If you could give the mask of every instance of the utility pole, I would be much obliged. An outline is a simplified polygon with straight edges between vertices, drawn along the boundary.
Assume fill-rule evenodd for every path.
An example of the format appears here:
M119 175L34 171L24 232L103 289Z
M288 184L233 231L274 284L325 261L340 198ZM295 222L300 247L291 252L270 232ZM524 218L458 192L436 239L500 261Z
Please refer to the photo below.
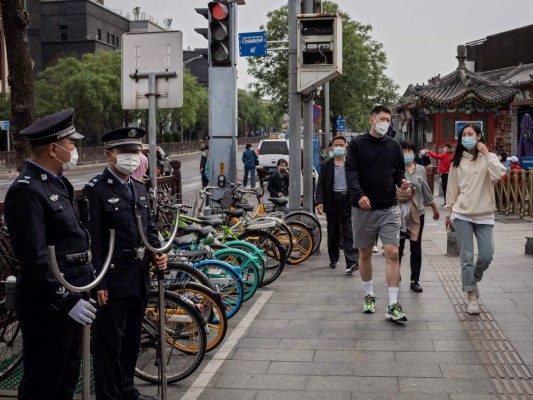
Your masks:
M300 0L288 0L289 38L289 58L288 62L289 66L289 138L290 158L289 181L289 208L300 208L301 184L301 135L300 131L301 127L301 97L298 92L297 83L297 16L301 11Z
M330 86L328 81L324 85L324 93L325 105L324 109L323 118L325 118L325 125L326 157L329 158L328 145L331 141L332 137L330 130Z
M302 95L303 113L303 206L313 212L313 176L312 172L313 168L313 114L313 103L314 91L306 95ZM315 0L304 0L304 5L303 14L312 14L315 10Z

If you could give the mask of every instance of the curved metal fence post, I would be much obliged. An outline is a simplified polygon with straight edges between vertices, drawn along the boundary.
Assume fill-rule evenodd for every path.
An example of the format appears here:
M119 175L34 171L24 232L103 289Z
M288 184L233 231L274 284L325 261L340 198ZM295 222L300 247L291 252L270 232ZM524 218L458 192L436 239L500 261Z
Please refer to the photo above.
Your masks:
M72 285L65 279L58 266L55 251L55 246L48 246L48 259L54 274L58 281L68 290L76 293L89 291L98 285L106 274L111 262L115 241L115 230L110 228L109 233L110 234L108 252L102 268L97 277L89 284L84 286L78 287ZM82 348L82 400L90 400L90 324L83 325Z
M154 248L156 247L151 246L147 239L142 226L142 219L140 215L136 215L136 222L138 231L142 242L145 247L150 251L154 253L164 253L168 251L171 247L174 239L177 233L179 222L178 224L179 209L176 210L176 215L174 228L166 244L159 248Z

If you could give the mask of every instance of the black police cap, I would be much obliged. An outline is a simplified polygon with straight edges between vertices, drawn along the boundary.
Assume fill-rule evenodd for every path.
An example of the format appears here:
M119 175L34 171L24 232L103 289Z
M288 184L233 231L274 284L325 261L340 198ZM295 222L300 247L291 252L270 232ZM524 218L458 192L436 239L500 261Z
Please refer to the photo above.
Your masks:
M76 140L83 139L84 136L76 132L76 130L73 124L74 110L72 107L51 115L46 116L36 121L31 125L20 132L20 135L27 138L32 147L43 145L59 141L65 138Z
M106 142L106 148L108 149L115 148L123 150L142 150L142 143L141 138L146 135L146 131L143 129L135 127L124 127L126 128L121 128L107 132L101 137L102 141Z

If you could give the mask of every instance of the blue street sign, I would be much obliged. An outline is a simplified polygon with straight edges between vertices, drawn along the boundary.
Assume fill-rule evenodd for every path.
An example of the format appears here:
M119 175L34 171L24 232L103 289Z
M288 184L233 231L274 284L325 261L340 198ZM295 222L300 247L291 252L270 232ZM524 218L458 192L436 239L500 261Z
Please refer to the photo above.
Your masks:
M9 130L10 126L10 121L0 121L0 130L7 130L5 131Z
M337 118L336 123L336 130L339 131L344 131L347 129L346 122L346 118Z
M255 32L239 33L239 51L241 57L260 56L267 56L267 40L265 31L258 31L260 32Z

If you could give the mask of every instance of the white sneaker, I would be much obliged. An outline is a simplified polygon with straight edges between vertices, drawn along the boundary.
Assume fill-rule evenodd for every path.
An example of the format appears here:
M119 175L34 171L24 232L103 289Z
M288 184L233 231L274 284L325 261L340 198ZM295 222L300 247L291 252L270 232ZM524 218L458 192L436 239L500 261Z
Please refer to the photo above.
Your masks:
M481 310L477 299L475 296L470 296L468 299L468 304L466 312L471 315L476 315L480 314Z
M379 253L378 252L378 248L377 246L373 246L372 252L375 254Z

